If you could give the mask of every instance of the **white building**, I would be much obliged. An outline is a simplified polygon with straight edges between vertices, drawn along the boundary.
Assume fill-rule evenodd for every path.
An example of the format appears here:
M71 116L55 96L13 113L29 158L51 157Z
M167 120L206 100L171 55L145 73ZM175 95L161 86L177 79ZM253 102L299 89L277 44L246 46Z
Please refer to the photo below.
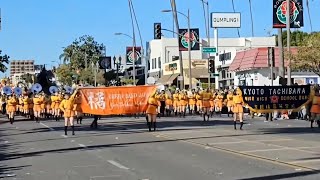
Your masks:
M218 51L219 55L215 59L216 72L220 75L211 79L211 83L215 83L216 88L229 86L233 86L235 73L227 71L229 67L236 55L237 51L258 47L275 47L275 37L254 37L252 38L218 38ZM149 42L150 54L148 75L155 78L159 82L163 84L176 83L176 80L172 80L173 78L177 78L180 73L179 50L177 38L163 38L159 40L153 40ZM209 74L208 71L208 65L204 63L208 58L217 55L213 54L202 53L202 45L200 45L200 50L191 52L191 61L195 64L194 62L201 63L198 67L192 65L192 84L201 83L207 83ZM189 87L189 75L188 68L189 70L188 52L186 51L182 51L184 78L184 84ZM205 46L208 44L205 38L199 41ZM210 39L211 47L214 47L214 39ZM172 64L176 64L178 68L172 69ZM171 74L169 78L167 76Z

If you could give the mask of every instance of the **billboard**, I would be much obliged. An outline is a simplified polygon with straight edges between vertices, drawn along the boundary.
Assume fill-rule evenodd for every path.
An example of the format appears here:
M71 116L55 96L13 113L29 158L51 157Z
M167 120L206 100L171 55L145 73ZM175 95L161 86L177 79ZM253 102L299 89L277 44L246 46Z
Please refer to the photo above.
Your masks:
M141 65L141 56L142 58L141 54L142 56L141 51L141 47L136 47L134 48L135 52L134 54L133 51L133 47L126 47L126 64L128 65L132 65L133 63L134 58L135 60L135 65Z
M287 0L273 0L273 28L286 28L286 24L287 20L286 16L287 8ZM304 23L303 18L303 4L302 0L290 0L290 28L298 28L303 27Z
M182 51L188 51L188 47L189 43L188 41L189 37L188 33L188 29L179 29L179 50ZM199 29L197 28L193 28L195 29L190 29L191 38L190 36L191 42L191 50L200 50L199 41Z
M241 26L241 14L239 13L211 13L211 27L214 28L240 28Z

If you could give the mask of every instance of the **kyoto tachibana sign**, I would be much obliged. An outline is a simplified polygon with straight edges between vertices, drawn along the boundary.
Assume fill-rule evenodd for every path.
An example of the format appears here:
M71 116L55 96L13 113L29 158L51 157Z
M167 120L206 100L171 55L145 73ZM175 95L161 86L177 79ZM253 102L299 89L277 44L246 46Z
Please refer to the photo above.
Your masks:
M141 47L136 47L134 48L135 52L134 54L133 51L133 47L126 47L126 64L128 65L132 65L134 60L135 60L135 65L141 65Z
M297 85L295 86L247 86L239 87L242 91L243 100L250 109L252 111L260 113L268 113L276 111L289 110L298 111L301 107L310 102L311 98L311 89L310 85L303 85L301 86Z
M182 51L187 51L188 49L189 43L188 38L189 40L188 29L179 29L179 50ZM190 36L191 42L191 50L200 50L199 41L199 30L198 28L196 29L190 29L190 30L191 38Z
M287 16L286 18L287 6L287 0L273 0L273 27L276 28L286 28ZM303 1L301 0L290 0L290 28L298 28L303 27L304 23L303 16Z
M92 88L81 88L79 89L81 96L81 107L83 112L88 114L101 115L112 115L127 114L131 114L140 113L146 111L147 106L147 102L150 95L156 91L156 86L142 86L126 87L122 87L114 87Z

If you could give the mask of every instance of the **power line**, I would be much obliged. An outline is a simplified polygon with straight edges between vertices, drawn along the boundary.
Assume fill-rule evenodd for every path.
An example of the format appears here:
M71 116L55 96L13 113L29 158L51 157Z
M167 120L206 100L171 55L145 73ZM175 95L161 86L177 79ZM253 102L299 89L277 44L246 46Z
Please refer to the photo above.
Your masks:
M137 19L135 11L132 0L128 0L132 3L129 4L131 4L132 12L134 17L138 32L141 43L142 50L143 48L144 50L143 46L143 42L140 29Z
M234 13L235 11L235 9L234 0L232 0L232 5ZM237 29L238 37L240 37L240 32L238 27Z
M308 12L308 16L311 30L311 32L313 32L312 23L310 11L309 4L309 0L307 0L306 3Z
M249 0L250 11L251 19L251 25L252 37L254 37L254 26L253 19L252 8L252 4L251 0Z

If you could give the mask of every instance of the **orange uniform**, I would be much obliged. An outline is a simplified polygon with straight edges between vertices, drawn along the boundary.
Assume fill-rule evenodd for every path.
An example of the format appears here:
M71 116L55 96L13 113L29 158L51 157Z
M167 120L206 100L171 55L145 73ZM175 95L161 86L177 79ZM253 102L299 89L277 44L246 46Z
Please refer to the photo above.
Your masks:
M179 94L179 102L180 106L187 106L188 103L188 99L186 95L184 94Z
M65 99L60 102L62 103L59 103L59 108L63 113L64 111L64 117L67 118L73 117L75 114L73 108L74 108L75 94L74 94L72 95L71 95L69 99Z
M172 106L173 104L173 102L172 97L167 94L165 96L166 101L165 99L166 106L167 105Z
M174 94L173 95L173 105L175 108L179 106L180 105L179 100L179 95L180 94L176 93Z
M41 110L44 110L46 105L45 97L43 96L41 96L40 99L41 102L40 106Z
M318 96L314 96L312 100L312 104L310 112L312 113L319 114L320 114L320 97Z
M28 110L29 108L29 103L28 105L29 101L29 98L28 97L24 97L23 100L23 108L24 110Z
M229 93L227 96L227 107L232 107L233 105L233 94Z
M189 102L189 105L196 105L196 97L194 93L190 94L189 94L188 98Z
M208 92L203 92L202 95L202 104L203 108L210 108L210 99L212 99L212 93Z
M158 100L154 97L149 97L148 100L148 106L146 112L146 114L156 115L158 114L157 110L158 104Z
M7 112L11 113L16 111L16 106L18 103L17 99L15 97L11 97L11 98L7 100Z
M221 111L223 104L223 96L221 95L217 95L216 100L216 105Z
M33 107L34 111L40 112L41 110L41 102L42 104L41 98L37 97L35 97L34 99L33 97L33 102L34 106Z
M200 94L196 94L195 99L196 97L196 105L201 108L202 108L202 98Z
M236 113L243 113L243 103L244 105L243 97L240 95L236 95L234 96L233 97L233 112Z

